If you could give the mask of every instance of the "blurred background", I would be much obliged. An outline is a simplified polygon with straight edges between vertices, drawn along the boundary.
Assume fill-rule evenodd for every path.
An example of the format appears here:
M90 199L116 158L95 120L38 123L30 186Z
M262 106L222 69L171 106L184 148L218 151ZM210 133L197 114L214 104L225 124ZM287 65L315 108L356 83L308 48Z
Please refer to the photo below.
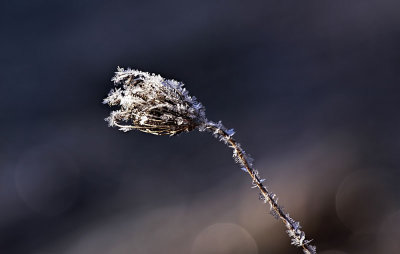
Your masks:
M0 146L0 254L142 254L149 253L198 254L270 254L303 253L291 245L283 224L268 214L269 210L258 198L258 191L251 188L250 178L233 163L231 150L207 133L194 132L173 137L160 137L138 132L123 133L108 127L104 119L111 110L101 102L112 87L111 79L117 66L135 68L183 81L190 92L206 106L208 118L214 121L222 120L226 127L236 129L236 138L255 160L255 165L291 216L300 221L307 235L323 254L372 253L400 253L400 116L399 76L400 60L400 4L397 0L275 1L204 0L200 1L131 1L123 0L35 1L22 0L0 2L1 55Z

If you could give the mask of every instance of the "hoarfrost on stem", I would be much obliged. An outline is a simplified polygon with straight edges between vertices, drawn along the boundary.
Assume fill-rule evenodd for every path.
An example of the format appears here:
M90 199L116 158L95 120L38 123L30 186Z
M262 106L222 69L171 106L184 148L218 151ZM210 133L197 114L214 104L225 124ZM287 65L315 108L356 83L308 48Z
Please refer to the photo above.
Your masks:
M120 108L111 112L109 117L105 119L111 127L116 127L125 132L133 130L138 130L157 135L174 135L196 129L209 132L232 149L235 162L239 164L242 170L249 174L251 178L253 187L260 190L260 199L269 204L271 214L276 218L281 220L285 225L292 244L296 246L301 247L306 254L312 254L316 253L316 247L309 244L311 241L305 239L305 234L301 229L300 224L289 216L278 203L278 199L275 194L271 193L263 183L265 179L260 178L259 173L253 166L253 160L233 137L235 133L233 129L227 129L220 121L216 123L208 120L205 115L205 108L194 96L190 96L183 83L173 80L165 79L158 75L131 69L118 68L112 80L117 88L111 90L107 97L104 99L103 103Z

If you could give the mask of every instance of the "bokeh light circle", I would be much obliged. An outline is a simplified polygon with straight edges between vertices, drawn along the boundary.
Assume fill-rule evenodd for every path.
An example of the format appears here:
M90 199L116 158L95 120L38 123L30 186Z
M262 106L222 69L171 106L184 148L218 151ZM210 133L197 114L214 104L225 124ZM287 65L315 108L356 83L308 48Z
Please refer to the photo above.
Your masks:
M216 223L206 228L201 232L197 236L193 244L191 254L258 254L258 248L256 243L253 237L242 227L236 224L228 223Z
M44 215L55 216L60 214L70 208L77 199L79 183L79 171L66 151L50 145L45 145L32 148L23 154L16 165L15 174L15 182L17 191L20 197L31 210Z
M368 170L359 170L354 172L353 172L345 178L340 185L336 194L336 209L339 219L353 232L365 232L374 231L377 224L393 207L393 203L390 199L386 188L382 183L383 176L379 172L379 170L372 171Z

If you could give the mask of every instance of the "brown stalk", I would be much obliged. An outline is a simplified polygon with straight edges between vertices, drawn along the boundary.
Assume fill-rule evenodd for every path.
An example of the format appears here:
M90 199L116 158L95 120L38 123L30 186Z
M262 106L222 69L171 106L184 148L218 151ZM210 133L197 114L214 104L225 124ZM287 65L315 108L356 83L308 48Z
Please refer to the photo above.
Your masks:
M263 185L262 181L259 176L257 171L251 167L249 162L247 160L242 149L235 140L222 129L218 128L212 124L206 124L206 128L212 132L217 133L223 137L224 137L227 142L227 145L231 147L236 153L241 165L245 168L247 172L250 176L254 185L258 187L264 199L265 203L268 203L273 214L275 215L285 224L289 231L296 232L299 227L295 225L296 222L286 213L283 210L278 204L273 194L270 193L267 188ZM311 254L316 252L313 246L308 243L312 242L303 239L299 247L303 248L304 253L309 253ZM299 235L291 236L292 238L297 237L305 237L304 232L300 231L304 235Z

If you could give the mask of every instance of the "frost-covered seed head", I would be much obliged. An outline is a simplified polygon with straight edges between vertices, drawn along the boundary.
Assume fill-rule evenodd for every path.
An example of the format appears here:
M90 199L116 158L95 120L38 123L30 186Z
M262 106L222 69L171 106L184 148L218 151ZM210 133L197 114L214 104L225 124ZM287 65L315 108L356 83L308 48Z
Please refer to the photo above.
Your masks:
M174 135L183 132L187 132L196 128L200 131L207 131L213 134L217 138L233 149L233 156L235 161L241 166L242 170L248 173L252 179L253 187L259 188L261 192L260 199L270 206L270 212L277 219L281 219L286 225L288 234L292 240L291 243L296 246L303 248L304 253L309 254L316 254L316 247L309 244L311 241L305 239L305 234L301 229L300 224L290 217L278 203L278 199L275 194L271 193L263 184L264 179L260 178L258 171L254 169L251 158L232 137L235 133L233 129L228 129L223 126L221 122L215 123L206 119L205 114L205 109L201 103L197 101L195 97L191 97L180 82L165 79L158 75L148 73L135 70L118 68L112 80L116 86L121 86L111 90L108 96L104 99L104 103L120 108L111 112L110 116L106 118L110 126L116 126L123 131L128 131L136 129L145 132L157 135Z
M207 120L205 116L205 109L201 103L197 101L195 97L190 96L185 88L183 83L173 80L164 79L160 75L150 74L149 73L130 69L125 70L118 67L117 71L112 79L115 85L120 87L111 90L103 102L111 106L117 106L120 108L111 112L110 116L105 119L109 124L109 126L116 126L121 130L126 132L134 129L157 135L174 135L183 132L187 132L199 127L204 124Z

